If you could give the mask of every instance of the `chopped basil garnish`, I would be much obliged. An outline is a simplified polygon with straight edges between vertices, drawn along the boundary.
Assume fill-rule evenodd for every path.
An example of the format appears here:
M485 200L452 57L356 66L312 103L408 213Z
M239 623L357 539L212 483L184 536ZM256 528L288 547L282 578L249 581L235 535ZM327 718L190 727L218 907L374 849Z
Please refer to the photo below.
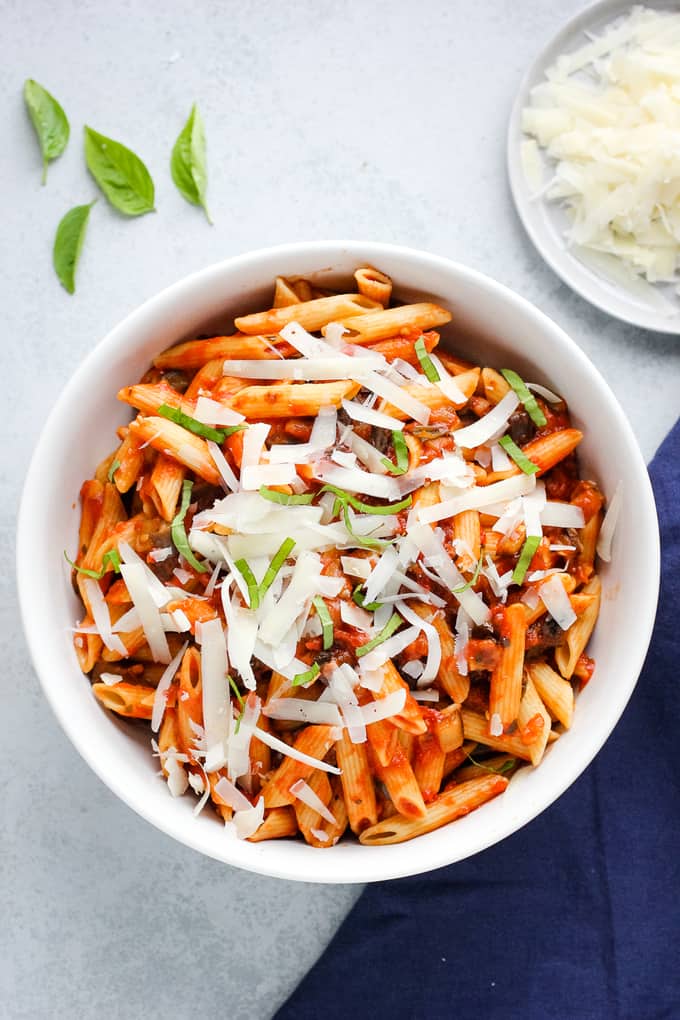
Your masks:
M398 430L392 432L393 443L396 459L396 464L386 457L381 457L381 462L392 475L402 475L408 470L409 460L408 448L402 432Z
M540 536L527 536L519 558L512 575L512 583L518 584L522 584L530 565L534 555L539 547L541 539Z
M164 403L158 409L158 414L176 423L197 435L220 444L231 435L246 428L243 424L236 425L221 429L213 428L198 421L178 408L173 407Z
M317 662L315 662L310 669L302 673L295 675L292 681L292 685L293 687L305 684L316 678L320 673L320 668Z
M319 595L317 595L311 600L316 610L318 618L322 627L323 649L327 650L332 647L334 638L334 629L332 619L324 599Z
M480 574L483 561L484 552L483 549L476 566L473 575L467 583L451 590L455 594L461 594L476 584Z
M102 567L98 572L91 569L80 567L68 557L66 551L64 551L64 556L67 561L74 570L96 580L101 580L104 575L108 570L110 566L116 574L120 572L120 557L117 549L111 549L105 553L102 559Z
M505 379L517 395L524 406L532 421L538 426L543 426L547 424L547 420L543 412L537 402L535 396L531 393L522 379L517 373L509 369L502 369L501 373Z
M198 561L190 547L185 528L184 520L191 501L191 494L194 483L186 479L183 483L181 505L171 524L171 538L178 551L195 570L202 573L207 571L207 567Z
M365 644L356 648L356 654L359 659L389 639L403 622L403 618L399 614L395 612L378 635Z
M308 505L312 503L315 497L315 493L301 494L288 494L279 492L266 486L262 485L259 489L259 494L264 498L274 503L286 506L304 505Z
M499 444L523 472L528 475L534 474L539 471L539 467L526 456L519 446L517 446L508 434L499 439Z
M426 349L423 337L421 335L415 343L414 348L424 374L430 383L435 383L440 381L440 376Z

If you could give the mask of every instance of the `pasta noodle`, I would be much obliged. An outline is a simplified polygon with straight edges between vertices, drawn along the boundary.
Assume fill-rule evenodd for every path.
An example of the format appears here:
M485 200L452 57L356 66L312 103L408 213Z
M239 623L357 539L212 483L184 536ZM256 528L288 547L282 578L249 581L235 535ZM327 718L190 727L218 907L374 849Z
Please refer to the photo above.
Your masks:
M366 265L354 273L355 292L329 294L307 279L277 277L270 308L241 316L221 336L184 340L157 356L146 375L118 392L133 416L80 492L81 516L73 570L84 613L73 634L78 661L103 709L151 728L153 751L172 796L194 795L250 842L297 837L316 849L332 848L342 837L370 846L402 842L441 827L502 794L516 769L537 766L573 720L575 693L591 676L595 665L586 653L602 598L596 548L605 502L594 481L579 480L576 450L583 434L571 426L566 405L520 389L506 370L473 364L441 348L439 331L451 321L451 312L434 303L397 304L391 278Z

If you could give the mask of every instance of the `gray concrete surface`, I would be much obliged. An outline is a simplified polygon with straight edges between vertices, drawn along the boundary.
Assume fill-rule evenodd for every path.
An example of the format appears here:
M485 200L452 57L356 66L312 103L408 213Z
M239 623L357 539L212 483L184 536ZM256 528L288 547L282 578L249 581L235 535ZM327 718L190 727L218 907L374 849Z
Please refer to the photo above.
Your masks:
M568 291L535 254L513 213L504 172L505 123L521 73L538 49L581 4L576 0L488 0L475 4L457 0L347 2L324 0L133 3L122 0L2 0L0 39L2 266L3 455L0 476L3 703L0 718L2 773L0 851L0 1017L13 1018L228 1017L232 1020L268 1018L315 959L358 894L358 888L287 884L231 870L175 844L130 812L99 782L66 741L41 694L24 645L16 604L13 564L15 515L23 476L44 417L75 366L109 328L144 299L188 272L228 255L279 242L340 237L375 239L414 245L464 261L521 291L565 327L606 375L630 417L645 455L649 458L679 412L680 340L642 333L607 318ZM81 134L84 122L130 145L145 159L156 180L158 213L128 222L100 201L94 210L73 299L60 288L49 263L54 228L64 211L97 195L82 163ZM176 193L167 170L170 149L194 99L200 104L208 130L212 227ZM72 141L41 189L39 154L20 98L23 79L30 76L45 84L62 102L72 122Z

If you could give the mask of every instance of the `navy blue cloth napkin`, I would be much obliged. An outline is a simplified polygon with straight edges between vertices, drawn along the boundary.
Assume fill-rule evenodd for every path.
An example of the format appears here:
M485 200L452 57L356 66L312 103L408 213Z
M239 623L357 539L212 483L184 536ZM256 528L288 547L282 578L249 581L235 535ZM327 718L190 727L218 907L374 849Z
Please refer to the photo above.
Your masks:
M680 421L657 453L650 470L660 517L662 544L662 590L654 634L642 676L625 713L609 741L582 777L548 810L510 838L472 858L418 878L368 886L322 956L277 1014L277 1020L345 1017L512 1020L601 1020L645 1020L680 1017L680 619Z

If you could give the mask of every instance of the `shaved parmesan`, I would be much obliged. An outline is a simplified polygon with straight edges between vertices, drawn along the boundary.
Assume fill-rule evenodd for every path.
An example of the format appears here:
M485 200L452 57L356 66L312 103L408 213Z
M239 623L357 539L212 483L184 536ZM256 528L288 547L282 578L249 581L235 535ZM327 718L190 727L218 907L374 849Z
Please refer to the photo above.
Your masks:
M349 576L365 579L369 577L372 570L371 560L367 558L363 558L344 556L341 559L341 565L344 572Z
M323 843L327 843L330 839L330 835L320 828L311 827L310 830L312 836L319 842Z
M569 597L559 576L554 574L541 584L539 591L540 597L547 611L561 629L566 631L576 621L576 615L571 605Z
M540 512L541 523L545 527L574 528L583 528L585 524L583 510L579 506L567 503L548 501Z
M155 563L161 562L172 556L174 552L173 548L170 546L162 548L152 549L148 554L148 559Z
M445 587L452 592L457 600L478 626L489 620L490 611L479 594L470 587L466 587L466 581L447 552L440 536L427 525L422 525L409 531L409 536L423 555L427 564L435 573Z
M416 509L420 523L431 523L452 517L465 510L488 508L500 502L507 502L521 495L525 495L533 490L536 484L535 475L520 474L485 486L476 486L461 494L431 506Z
M167 785L172 797L178 797L183 795L186 791L188 787L188 778L185 770L179 762L177 755L173 753L175 749L171 747L163 757L163 764L167 773Z
M422 676L424 665L421 660L411 660L403 664L401 671L411 678L417 680Z
M144 572L145 581L152 599L155 604L158 608L162 608L170 601L172 594L156 576L153 572L128 543L124 541L120 541L118 545L118 551L124 564L133 564L141 567Z
M526 536L542 537L542 530L540 513L546 504L545 486L542 482L538 482L534 491L524 496L522 500L526 532Z
M188 646L188 642L185 643L177 654L171 661L161 676L155 691L153 703L151 723L151 728L153 732L158 732L162 721L165 710L167 697L167 692L173 680Z
M235 811L243 812L249 810L252 806L250 802L240 790L235 785L235 784L225 777L221 777L215 784L214 791L218 798Z
M333 669L330 674L328 690L333 699L340 709L344 723L347 727L350 740L354 743L364 743L366 739L366 733L363 718L354 689L354 679L358 685L358 675L348 666L343 666Z
M122 681L123 677L119 674L115 674L106 672L103 672L99 674L98 680L108 686L114 685Z
M342 407L351 419L376 427L392 430L402 430L405 423L398 419L384 413L369 408L358 402L352 400L342 399Z
M546 153L555 175L543 193L548 201L559 202L565 209L567 225L563 235L577 257L596 273L627 288L630 297L657 308L651 284L659 282L677 283L680 278L680 220L678 216L678 128L680 124L680 96L678 68L680 61L680 16L678 12L635 7L624 17L611 23L598 38L576 51L562 56L546 71L546 80L531 90L531 103L522 112L522 127ZM678 316L677 302L667 301L666 314ZM643 284L651 292L647 296L636 284Z
M151 573L142 563L123 563L120 569L130 596L139 614L146 639L153 658L155 662L169 663L171 659L170 651L165 635L158 608L153 599L152 588L148 581L147 574ZM164 588L165 596L163 601L168 602L169 594Z
M542 385L534 383L527 383L527 388L543 397L547 401L550 403L561 403L562 399L561 397L548 388Z
M241 465L241 470L247 467L253 467L258 465L262 457L265 442L270 430L270 426L265 423L255 423L250 425L243 435L243 443Z
M494 443L490 449L492 470L495 472L501 472L506 471L512 468L512 463L505 451L498 443Z
M406 699L406 690L402 688L383 697L368 703L360 708L365 726L385 719L389 719L397 715L403 710Z
M196 403L193 416L198 422L213 426L233 426L245 422L245 416L225 405L212 399L201 396Z
M423 619L408 604L404 603L400 606L399 611L406 620L424 632L428 643L428 654L426 664L419 678L421 683L429 683L437 677L441 663L442 657L441 641L437 630L432 623Z
M455 380L447 371L440 360L434 353L430 352L429 359L439 375L439 379L435 384L454 405L461 406L467 403L467 398L458 385Z
M363 657L363 661L366 669L371 670L378 668L399 654L416 639L420 631L419 627L411 626L401 631L385 641Z
M250 759L249 752L252 735L261 711L261 701L255 694L250 694L245 703L237 726L232 718L228 742L227 765L227 771L230 778L235 782L242 776L250 773Z
M96 628L106 647L127 658L127 650L121 639L113 634L108 605L105 600L98 581L85 577L82 582Z
M324 772L336 775L340 775L342 770L325 762L308 755L300 751L271 734L257 727L255 727L255 734L262 742L273 750L277 751L286 756Z
M376 597L382 593L388 580L393 576L398 564L398 558L396 550L390 546L384 550L367 579L365 585L365 594L364 601L370 603L375 601Z
M336 353L310 358L275 360L229 360L224 363L224 374L233 377L259 380L324 381L362 379L373 374L372 370L382 367L382 359L376 358L366 359L350 358L345 355Z
M610 563L612 542L619 516L622 504L623 488L620 480L604 516L597 544L597 552L601 559Z
M472 424L457 430L453 434L456 445L463 448L471 449L488 442L498 432L506 427L510 417L519 404L519 396L511 389L492 410Z
M274 698L264 707L263 714L272 719L310 723L342 726L342 719L337 705L330 702L312 701L289 697L284 698Z
M207 752L205 767L207 772L217 771L226 764L226 745L228 739L232 712L227 679L227 656L225 640L221 620L218 618L201 623L201 668L203 719Z
M257 832L264 819L264 798L260 797L256 805L247 809L235 812L232 820L238 838L244 840L249 838Z
M297 475L293 464L262 464L251 466L241 467L241 485L244 490L255 491L262 486L279 486L288 485L296 479Z
M371 629L372 623L372 617L370 613L351 602L342 600L340 606L340 614L342 621L352 626L367 632Z
M385 457L376 447L361 437L349 426L343 433L341 438L341 442L348 446L357 458L374 474L387 474L388 470L384 463Z
M316 477L323 481L344 489L350 492L368 495L388 500L398 500L400 496L398 484L394 479L384 476L371 474L358 468L344 468L327 461L318 465L316 469Z
M386 401L423 425L427 425L430 418L430 408L412 396L399 386L374 372L370 372L363 380L364 385Z
M489 732L491 736L502 736L503 732L503 726L501 718L498 713L493 713L490 720Z
M417 690L411 692L411 696L418 702L435 702L439 701L440 695L436 689L428 689L426 690Z
M289 792L295 797L314 811L331 824L336 825L337 821L335 817L328 809L324 803L306 782L301 778L291 786Z
M226 489L236 493L239 490L240 486L237 478L227 461L219 445L213 441L207 440L209 451Z

